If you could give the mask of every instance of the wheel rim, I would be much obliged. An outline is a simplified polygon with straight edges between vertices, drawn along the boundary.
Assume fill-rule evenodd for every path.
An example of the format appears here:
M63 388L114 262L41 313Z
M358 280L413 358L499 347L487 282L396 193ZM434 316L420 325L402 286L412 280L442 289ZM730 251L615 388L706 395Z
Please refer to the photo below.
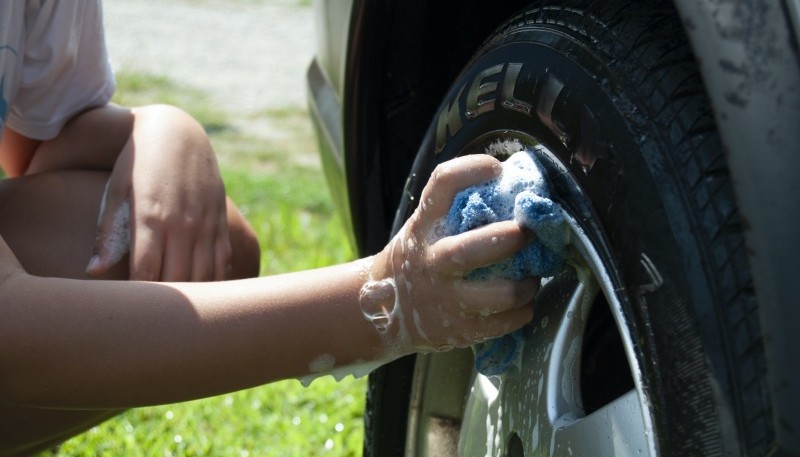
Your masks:
M546 278L537 299L534 319L525 330L525 343L520 364L501 376L489 377L474 373L471 350L463 350L422 355L417 358L409 412L407 455L440 455L518 457L538 455L560 456L581 455L656 455L650 403L643 388L641 371L634 352L633 340L609 264L579 221L590 221L586 216L567 209L576 205L563 205L569 222L574 255L566 269L554 278ZM571 186L572 199L584 199L578 187L554 155L540 145L533 150L552 177L557 175L562 190ZM487 135L474 143L485 144L491 138L512 136L529 145L536 144L533 139L522 133L505 131ZM609 371L617 378L607 380ZM612 331L617 339L607 337ZM605 337L596 338L597 331Z

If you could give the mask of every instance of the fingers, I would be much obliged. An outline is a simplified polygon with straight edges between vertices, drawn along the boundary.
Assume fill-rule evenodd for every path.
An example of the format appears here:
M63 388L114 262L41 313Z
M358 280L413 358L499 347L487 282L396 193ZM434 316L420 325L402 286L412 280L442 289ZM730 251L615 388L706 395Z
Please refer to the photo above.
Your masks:
M432 223L446 215L457 193L468 187L488 181L499 176L502 170L501 162L489 155L470 155L459 157L439 165L433 172L430 180L422 192L421 203L426 213L426 219Z
M131 261L131 279L135 280L177 282L223 280L227 271L231 255L231 249L226 224L224 230L218 231L210 225L201 231L197 239L191 235L197 232L189 228L182 230L173 230L168 235L143 226L137 226L135 244Z
M533 317L533 306L523 306L502 313L491 315L480 320L474 331L474 340L480 342L506 335L521 328L530 322Z
M189 281L192 277L194 258L195 256L194 239L190 237L190 232L182 234L171 233L167 240L162 265L162 273L158 279L162 281L174 282Z
M213 252L213 275L212 279L217 281L225 279L230 269L232 253L232 246L229 232L227 211L221 211L218 223L218 234L213 240L213 246L210 246L209 252Z
M191 264L191 273L190 280L195 282L204 281L220 280L224 279L225 271L225 267L222 263L228 264L225 257L219 258L225 255L224 250L220 249L220 246L226 244L227 239L220 233L213 231L205 235L195 243L193 260ZM223 234L227 236L227 231Z
M506 312L526 305L531 303L539 289L539 279L531 277L518 281L503 280L477 281L460 280L454 286L454 294L458 299L460 308L467 314L486 316Z
M509 258L531 241L533 234L521 227L514 221L504 221L483 226L461 234L441 239L431 246L431 257L447 263L442 264L442 270L458 276L462 276L470 271L480 267L497 263Z
M140 219L136 224L132 224L131 233L130 279L138 281L158 281L161 276L161 272L164 244L161 232L156 230L149 224Z
M217 219L209 219L198 232L199 236L186 252L193 254L189 261L190 268L189 275L180 280L203 281L224 280L230 262L231 252L229 233L226 212L221 210Z
M532 304L507 310L501 313L492 314L488 316L470 316L461 320L456 330L448 337L439 342L429 341L436 350L445 350L454 346L465 347L509 334L521 328L532 321L534 312Z
M231 269L232 247L229 235L226 225L226 231L225 236L218 237L216 241L214 250L215 254L214 261L214 280L225 280Z
M197 227L196 223L185 221L171 226L166 238L167 240L164 256L163 268L160 280L169 282L202 281L209 281L214 279L215 269L215 253L212 248L214 244L215 228L214 224L206 224L202 227Z

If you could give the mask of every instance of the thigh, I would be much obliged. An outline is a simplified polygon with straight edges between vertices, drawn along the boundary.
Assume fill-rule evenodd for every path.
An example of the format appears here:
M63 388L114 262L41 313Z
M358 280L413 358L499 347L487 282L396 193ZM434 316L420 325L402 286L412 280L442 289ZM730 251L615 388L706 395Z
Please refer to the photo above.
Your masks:
M90 171L58 171L0 181L0 233L26 270L33 275L79 279L87 279L85 268L92 255L100 203L108 176L108 172ZM105 279L127 279L127 261L123 261L108 273Z

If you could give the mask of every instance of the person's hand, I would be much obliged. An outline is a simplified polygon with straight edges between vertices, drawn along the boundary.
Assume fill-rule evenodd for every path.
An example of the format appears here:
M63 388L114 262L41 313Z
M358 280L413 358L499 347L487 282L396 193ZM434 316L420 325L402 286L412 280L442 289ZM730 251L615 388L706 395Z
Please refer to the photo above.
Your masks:
M199 281L223 279L230 263L231 251L226 215L225 191L212 148L202 127L187 114L175 108L164 106L150 106L133 110L135 118L133 134L118 157L110 177L98 225L95 253L87 268L87 273L94 276L100 275L125 255L130 244L130 278L134 280L161 281Z
M373 259L369 279L361 291L360 302L365 317L371 320L383 337L390 352L445 350L455 347L463 347L512 332L531 320L533 298L539 287L539 278L527 278L518 282L503 280L472 281L464 279L465 275L475 268L496 263L509 257L530 242L532 235L513 221L495 223L455 236L442 238L441 224L457 192L467 187L487 181L498 176L502 169L499 161L486 155L471 155L447 162L437 167L422 194L419 206L394 239Z

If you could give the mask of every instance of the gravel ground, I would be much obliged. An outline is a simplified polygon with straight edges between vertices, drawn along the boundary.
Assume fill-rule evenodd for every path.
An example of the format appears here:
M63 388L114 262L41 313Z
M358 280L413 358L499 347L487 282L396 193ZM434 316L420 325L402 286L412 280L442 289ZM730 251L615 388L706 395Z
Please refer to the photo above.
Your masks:
M108 48L114 67L118 70L132 70L162 75L206 92L217 106L229 112L244 115L261 112L267 109L305 106L305 72L311 60L314 41L312 8L296 0L105 0L104 9Z

